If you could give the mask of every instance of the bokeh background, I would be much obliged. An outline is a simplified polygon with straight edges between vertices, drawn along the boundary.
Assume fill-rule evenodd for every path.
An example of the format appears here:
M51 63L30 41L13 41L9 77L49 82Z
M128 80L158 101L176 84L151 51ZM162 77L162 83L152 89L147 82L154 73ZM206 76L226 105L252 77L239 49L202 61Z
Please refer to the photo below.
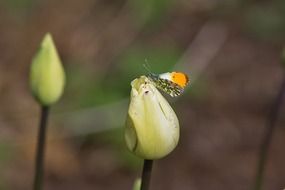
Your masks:
M28 82L29 67L32 59L45 33L50 32L53 36L67 73L67 84L64 95L59 103L53 107L49 123L46 162L45 189L55 190L92 189L105 190L118 189L130 189L136 177L140 176L142 161L129 153L124 145L123 130L128 105L131 80L148 72L142 66L147 58L152 72L159 73L175 70L183 71L189 74L191 83L182 96L174 99L168 98L179 118L181 126L181 139L177 148L168 156L156 162L153 169L152 189L161 190L241 190L252 189L255 175L259 148L265 129L270 108L279 90L284 74L280 58L282 47L285 41L285 0L262 1L246 0L81 0L0 0L0 190L20 190L31 189L33 176L35 143L40 109L30 94ZM283 104L269 153L263 189L285 189L285 128L285 106Z

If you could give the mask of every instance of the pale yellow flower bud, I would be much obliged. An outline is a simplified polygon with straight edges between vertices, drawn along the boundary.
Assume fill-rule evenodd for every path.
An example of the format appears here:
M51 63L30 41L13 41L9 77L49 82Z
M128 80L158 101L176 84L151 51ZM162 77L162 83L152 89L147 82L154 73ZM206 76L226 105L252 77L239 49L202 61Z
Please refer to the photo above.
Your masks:
M142 76L132 81L131 85L132 87L131 92L131 96L126 125L125 136L127 146L131 152L144 159L158 159L163 157L170 153L176 146L178 142L179 138L179 122L175 113L169 104L166 100L156 88L150 80L146 76Z
M48 106L54 103L59 99L63 92L65 83L65 73L52 38L50 34L46 34L37 53L36 54L33 59L30 70L30 84L32 92L38 102L42 105Z
M139 179L136 179L133 186L133 190L140 190L141 188L141 178L137 178Z

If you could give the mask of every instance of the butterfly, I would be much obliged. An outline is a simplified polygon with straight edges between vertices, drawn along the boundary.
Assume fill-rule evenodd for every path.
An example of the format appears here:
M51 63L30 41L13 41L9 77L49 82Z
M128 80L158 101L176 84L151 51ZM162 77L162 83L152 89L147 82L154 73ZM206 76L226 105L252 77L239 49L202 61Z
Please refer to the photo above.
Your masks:
M173 71L175 72L168 72L160 74L155 74L153 73L144 65L149 72L150 73L146 76L150 79L149 80L153 82L157 88L165 92L171 96L171 97L175 97L180 95L183 93L184 89L187 85L189 82L189 78L185 73L179 72Z

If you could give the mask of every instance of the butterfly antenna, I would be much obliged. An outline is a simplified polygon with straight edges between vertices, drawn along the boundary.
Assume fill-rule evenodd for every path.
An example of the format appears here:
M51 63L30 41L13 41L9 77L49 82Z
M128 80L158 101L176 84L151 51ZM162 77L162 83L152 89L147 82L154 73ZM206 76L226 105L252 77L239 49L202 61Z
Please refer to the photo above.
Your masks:
M143 66L149 73L149 74L153 75L153 73L151 72L149 64L147 58L145 58L145 64L144 62Z

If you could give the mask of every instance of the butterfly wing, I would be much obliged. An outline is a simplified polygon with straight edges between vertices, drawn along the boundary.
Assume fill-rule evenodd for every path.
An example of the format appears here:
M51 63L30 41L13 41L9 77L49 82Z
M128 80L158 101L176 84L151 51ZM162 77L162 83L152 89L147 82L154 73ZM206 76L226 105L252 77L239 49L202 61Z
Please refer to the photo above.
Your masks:
M183 93L184 89L178 85L171 81L166 79L159 78L156 85L157 85L157 87L165 92L171 96L174 97L181 95Z
M157 88L158 88L168 94L172 97L174 97L178 96L182 94L184 90L182 87L175 83L167 79L159 77L158 75L149 75L149 78L153 81Z

